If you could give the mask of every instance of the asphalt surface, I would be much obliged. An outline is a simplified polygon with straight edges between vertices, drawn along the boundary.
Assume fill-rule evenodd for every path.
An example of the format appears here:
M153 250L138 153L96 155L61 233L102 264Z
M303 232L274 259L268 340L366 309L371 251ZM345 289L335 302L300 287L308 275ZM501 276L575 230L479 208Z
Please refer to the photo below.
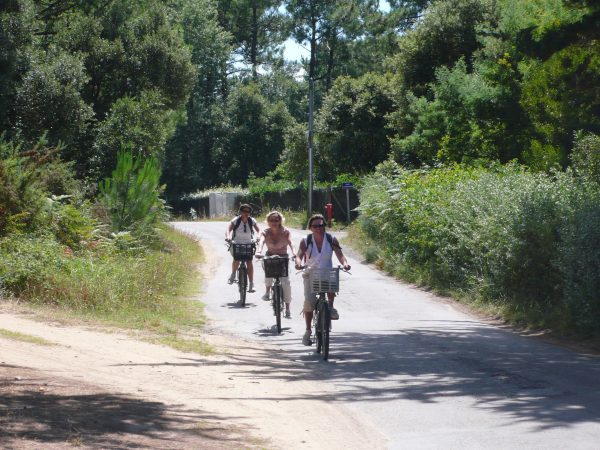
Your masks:
M245 338L275 344L289 360L303 365L304 369L293 375L328 383L333 386L330 402L342 404L369 419L386 438L390 449L600 449L600 358L579 353L497 327L459 310L448 301L393 279L351 257L352 275L340 274L340 294L335 303L341 318L333 324L329 361L322 361L312 348L301 345L304 323L302 315L302 278L292 270L292 319L283 319L283 333L277 334L270 304L259 299L264 292L262 267L255 262L256 293L248 294L246 308L237 307L237 285L226 285L231 260L224 245L225 222L181 222L173 224L179 229L199 237L211 258L214 269L205 282L203 298L212 325ZM306 232L293 230L295 246Z

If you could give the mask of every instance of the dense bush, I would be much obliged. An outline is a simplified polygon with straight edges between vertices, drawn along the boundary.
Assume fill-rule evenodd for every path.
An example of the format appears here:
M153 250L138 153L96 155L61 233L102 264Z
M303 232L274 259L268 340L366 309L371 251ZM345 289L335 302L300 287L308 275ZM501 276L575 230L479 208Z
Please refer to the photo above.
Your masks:
M598 218L600 191L597 184L585 181L570 172L551 175L529 172L515 165L486 168L467 168L460 166L418 171L406 171L387 162L367 179L361 194L361 222L363 230L383 248L386 268L403 276L446 290L461 290L476 298L509 308L517 317L539 326L547 326L600 334L600 302L595 294L600 286L600 272L597 261L600 257Z

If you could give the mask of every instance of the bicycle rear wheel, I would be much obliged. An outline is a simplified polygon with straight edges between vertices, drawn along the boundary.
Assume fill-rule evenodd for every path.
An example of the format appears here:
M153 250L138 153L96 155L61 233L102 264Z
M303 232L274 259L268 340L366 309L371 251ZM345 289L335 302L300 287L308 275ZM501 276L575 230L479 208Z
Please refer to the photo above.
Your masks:
M247 268L245 263L241 263L238 272L238 285L240 296L240 303L243 308L246 300L247 278Z
M276 283L273 287L273 305L276 321L277 333L281 333L282 329L281 325L282 311L282 286Z

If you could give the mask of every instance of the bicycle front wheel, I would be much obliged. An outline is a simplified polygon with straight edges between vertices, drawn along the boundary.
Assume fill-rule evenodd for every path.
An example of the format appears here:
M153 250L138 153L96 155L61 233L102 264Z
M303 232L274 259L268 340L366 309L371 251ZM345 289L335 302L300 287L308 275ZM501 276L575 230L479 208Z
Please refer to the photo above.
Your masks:
M321 355L323 360L327 360L329 355L330 333L330 326L331 320L329 307L327 303L323 303L322 306L321 311L319 315L319 324L321 340Z
M243 308L246 302L247 278L247 268L245 263L241 263L238 272L238 285L240 297L240 303Z
M281 334L282 328L281 324L282 312L282 289L281 285L277 284L273 286L273 305L276 321L277 332Z

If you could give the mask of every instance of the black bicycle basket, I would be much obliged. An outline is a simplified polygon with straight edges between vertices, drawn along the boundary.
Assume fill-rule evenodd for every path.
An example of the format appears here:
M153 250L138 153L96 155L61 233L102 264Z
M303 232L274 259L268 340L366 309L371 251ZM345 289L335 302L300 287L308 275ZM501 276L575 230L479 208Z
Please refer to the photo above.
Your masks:
M280 257L270 258L270 257L263 259L263 265L265 273L265 277L273 278L278 277L287 277L288 275L289 258L286 256L284 257Z
M249 243L250 244L242 243L232 243L233 253L233 258L238 261L248 261L252 260L255 250L255 244Z

